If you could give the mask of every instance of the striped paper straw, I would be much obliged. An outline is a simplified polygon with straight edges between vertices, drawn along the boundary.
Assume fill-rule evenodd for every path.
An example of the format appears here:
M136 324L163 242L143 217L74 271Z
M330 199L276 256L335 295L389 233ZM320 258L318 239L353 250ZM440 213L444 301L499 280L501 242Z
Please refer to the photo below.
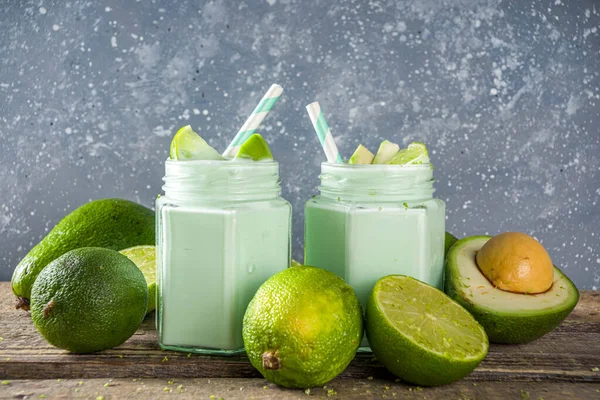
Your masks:
M323 148L328 162L331 163L342 163L343 161L342 157L335 143L330 130L318 102L314 102L306 106L309 115L314 128Z
M233 158L237 153L241 144L243 144L255 131L260 125L268 113L274 105L284 90L280 85L273 84L265 94L252 113L245 122L232 141L222 155L227 158Z

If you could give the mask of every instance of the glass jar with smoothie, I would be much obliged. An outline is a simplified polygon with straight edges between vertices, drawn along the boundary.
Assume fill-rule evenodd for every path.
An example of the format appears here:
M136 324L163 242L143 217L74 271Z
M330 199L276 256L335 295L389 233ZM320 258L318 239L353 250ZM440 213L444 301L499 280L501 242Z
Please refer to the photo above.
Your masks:
M226 160L188 127L184 127L176 134L171 147L171 158L165 162L164 194L156 200L157 229L157 327L160 346L165 349L208 354L234 354L243 350L242 321L246 308L259 286L271 276L290 266L291 205L280 196L278 163L273 160L268 147L260 135L252 135L240 148L235 159Z
M305 207L305 264L329 270L343 278L353 287L364 310L371 291L377 280L388 275L398 274L411 276L442 290L443 273L445 225L445 202L433 197L434 189L433 169L424 144L414 143L402 150L395 144L385 141L376 156L361 146L347 163L324 162L321 167L319 194L308 201Z

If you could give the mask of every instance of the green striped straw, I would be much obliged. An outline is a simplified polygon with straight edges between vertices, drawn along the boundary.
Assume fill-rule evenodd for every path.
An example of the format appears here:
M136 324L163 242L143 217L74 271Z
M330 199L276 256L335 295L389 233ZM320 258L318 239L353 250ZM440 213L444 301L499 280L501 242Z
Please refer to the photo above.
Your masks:
M331 163L343 163L342 155L339 152L318 102L314 102L306 106L306 108L314 128L323 148L328 162Z
M265 94L252 113L245 122L232 141L222 155L226 158L233 158L237 153L241 145L251 136L260 125L268 113L274 105L284 90L280 85L273 84Z

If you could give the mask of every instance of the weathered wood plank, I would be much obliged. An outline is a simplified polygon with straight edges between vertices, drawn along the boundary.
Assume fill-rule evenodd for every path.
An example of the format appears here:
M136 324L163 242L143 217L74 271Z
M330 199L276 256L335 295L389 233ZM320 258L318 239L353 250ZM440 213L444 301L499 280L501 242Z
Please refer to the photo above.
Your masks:
M119 348L91 355L74 355L48 345L35 329L27 313L6 306L7 301L14 305L8 283L0 283L0 377L12 379L26 379L34 377L41 379L60 378L257 378L261 377L244 356L220 358L161 351L157 344L152 315L145 319L137 333ZM600 382L600 373L592 370L600 365L600 296L593 292L584 292L581 301L574 313L556 330L533 343L522 345L492 345L489 354L479 367L466 379L471 382L494 381L531 381ZM394 380L378 362L374 361L372 355L358 355L341 377L347 379L365 379L372 377Z
M324 387L312 388L309 392L280 388L261 379L219 379L122 379L50 380L17 380L0 387L0 397L5 398L68 398L100 398L107 400L130 396L136 398L153 399L174 396L180 399L225 399L229 400L242 399L305 399L309 398L324 399L330 398L351 399L375 399L387 398L444 400L449 399L539 399L550 400L554 399L587 400L600 397L600 384L574 384L559 382L519 382L513 385L507 385L500 382L469 382L463 381L442 387L422 388L384 380L354 380L339 378L329 383Z

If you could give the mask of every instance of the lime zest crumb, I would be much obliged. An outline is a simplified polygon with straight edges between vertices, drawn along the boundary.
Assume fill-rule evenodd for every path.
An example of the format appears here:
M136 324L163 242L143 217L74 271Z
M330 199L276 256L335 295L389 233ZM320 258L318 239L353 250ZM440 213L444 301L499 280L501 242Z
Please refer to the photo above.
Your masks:
M168 392L169 390L169 388L168 387L164 387L163 390L163 391Z
M162 360L163 364L165 362L168 362L168 358L166 355Z
M118 358L122 359L125 357L122 355L118 355Z
M3 385L9 385L10 383L10 381L9 380L5 380L0 383Z
M97 395L96 400L104 400L104 396L98 396Z
M595 367L591 368L591 371L594 372L599 372L600 370L600 368L598 367Z
M523 400L529 400L530 398L529 392L526 391L522 389L520 390L521 398Z
M373 376L371 376L367 377L368 380L372 381L374 379Z
M306 390L304 391L306 395L310 395L311 391L310 388L306 388L308 389L304 389Z
M333 396L337 394L337 390L336 392L335 389L328 389L327 392L327 396L329 397Z
M187 358L191 358L191 353L188 353L187 356Z
M44 394L42 394L38 397L42 398L46 398L46 395Z
M170 385L174 384L174 381L170 380L168 382L169 386Z
M406 211L409 207L407 203L408 202L403 202L403 205L405 209Z

